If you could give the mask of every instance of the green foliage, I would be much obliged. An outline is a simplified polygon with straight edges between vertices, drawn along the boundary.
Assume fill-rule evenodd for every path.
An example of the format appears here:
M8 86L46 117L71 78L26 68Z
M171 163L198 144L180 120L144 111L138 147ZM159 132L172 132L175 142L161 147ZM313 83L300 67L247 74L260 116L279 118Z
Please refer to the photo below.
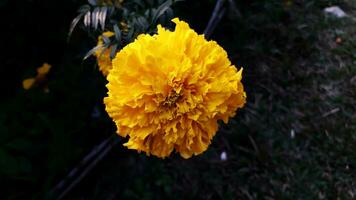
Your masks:
M75 27L77 26L81 19L83 19L84 28L93 34L100 34L105 31L110 31L114 32L116 37L112 40L104 40L104 47L108 48L111 46L116 47L112 49L113 54L127 44L131 42L141 33L154 33L156 28L157 22L161 24L167 24L173 17L173 11L171 7L176 1L168 0L128 0L124 1L112 0L103 1L97 0L88 0L88 4L82 5L78 10L78 16L73 19L70 28L68 37L70 37ZM94 47L88 52L84 58L85 59L94 53L99 47Z

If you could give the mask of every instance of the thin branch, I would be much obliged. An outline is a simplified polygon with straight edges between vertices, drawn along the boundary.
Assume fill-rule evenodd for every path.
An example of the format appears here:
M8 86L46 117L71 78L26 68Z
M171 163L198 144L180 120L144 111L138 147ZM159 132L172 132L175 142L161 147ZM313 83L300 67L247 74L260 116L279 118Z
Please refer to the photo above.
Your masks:
M61 199L80 182L85 176L87 174L96 166L99 161L103 159L118 142L118 138L115 134L106 139L97 146L92 149L81 161L75 168L70 171L66 177L62 180L50 191L50 195L52 196L56 194L60 194L56 199Z
M225 2L225 0L217 0L215 7L212 14L210 18L207 26L204 31L204 34L207 39L210 38L210 37L216 26L218 24L225 12L225 8L223 8L223 6Z

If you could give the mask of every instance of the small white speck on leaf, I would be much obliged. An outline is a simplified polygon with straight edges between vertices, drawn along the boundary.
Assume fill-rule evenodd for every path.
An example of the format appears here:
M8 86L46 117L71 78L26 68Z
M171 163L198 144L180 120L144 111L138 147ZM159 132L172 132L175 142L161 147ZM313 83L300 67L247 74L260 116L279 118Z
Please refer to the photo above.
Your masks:
M345 12L338 6L330 6L332 7L328 7L324 9L324 11L325 13L333 15L338 18L342 18L347 16Z
M291 130L290 134L292 139L296 138L295 137L295 133L294 129L291 129Z
M227 159L227 154L224 150L220 155L221 162L222 161L226 161Z

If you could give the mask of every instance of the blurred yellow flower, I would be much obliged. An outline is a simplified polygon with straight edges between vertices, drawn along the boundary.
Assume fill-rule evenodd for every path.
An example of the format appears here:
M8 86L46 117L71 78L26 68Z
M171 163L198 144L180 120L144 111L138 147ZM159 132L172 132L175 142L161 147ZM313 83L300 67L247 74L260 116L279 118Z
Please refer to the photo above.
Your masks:
M45 75L50 71L51 67L52 66L47 63L44 63L41 67L37 68L37 71L38 75Z
M49 72L51 68L51 65L47 64L49 63L44 63L41 67L37 68L37 73L36 77L28 78L24 80L23 80L22 84L24 89L27 90L31 88L35 85L45 80L46 76ZM48 88L47 89L48 91Z
M112 48L107 48L101 47L103 48L99 48L95 53L95 57L96 56L99 68L99 69L102 73L106 77L112 67L111 60L110 56ZM109 32L104 32L103 35L108 38L113 36L114 34L115 33L111 32L107 31ZM99 36L97 46L99 46L103 45L103 41L102 36Z
M200 154L206 150L218 128L218 120L223 120L226 124L229 118L234 116L237 109L243 107L246 101L246 95L241 81L242 77L242 68L238 71L228 59L226 51L214 41L207 41L203 35L199 35L184 22L176 18L172 21L176 23L175 31L170 31L158 26L158 33L152 36L147 34L139 35L137 39L122 49L113 60L113 68L107 77L108 96L104 100L106 110L117 126L117 133L124 137L129 136L128 142L124 144L130 149L134 149L163 158L169 156L173 150L180 153L185 158Z
M34 84L36 80L35 78L28 78L24 80L23 81L23 88L26 90L30 89Z

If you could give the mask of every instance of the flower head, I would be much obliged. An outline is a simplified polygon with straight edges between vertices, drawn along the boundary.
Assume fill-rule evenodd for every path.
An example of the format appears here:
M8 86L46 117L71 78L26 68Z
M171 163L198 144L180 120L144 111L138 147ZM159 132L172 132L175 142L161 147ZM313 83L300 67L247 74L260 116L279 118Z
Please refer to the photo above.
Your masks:
M36 80L35 78L26 78L28 79L24 79L23 82L23 87L25 90L29 90L34 84Z
M107 77L108 96L104 100L106 110L117 126L118 134L124 137L129 136L128 142L123 145L127 147L163 158L169 156L173 150L179 152L182 157L186 158L205 152L218 128L217 120L223 120L226 124L229 118L234 116L237 109L243 107L246 97L241 81L242 75L242 68L238 71L230 62L224 49L215 42L206 40L203 35L199 35L184 22L176 18L172 21L176 23L175 31L170 31L158 26L158 33L152 36L147 34L139 35L137 39L122 49L113 60L113 68Z
M96 56L99 68L99 69L103 74L106 77L112 67L110 54L112 49L109 47L110 48L101 47L103 48L99 48L95 53L95 57ZM115 34L112 32L107 31L109 32L103 32L103 36L108 37L108 38L113 36ZM102 46L103 44L103 40L102 36L99 36L97 46Z
M23 88L26 90L28 90L34 86L39 84L45 82L46 78L46 76L49 72L52 66L50 64L46 63L45 62L42 66L37 68L37 73L36 77L28 78L23 80L22 85L23 83ZM47 90L46 88L45 91Z
M47 63L44 63L41 67L37 68L37 72L38 76L44 76L50 71L51 67L52 66Z

